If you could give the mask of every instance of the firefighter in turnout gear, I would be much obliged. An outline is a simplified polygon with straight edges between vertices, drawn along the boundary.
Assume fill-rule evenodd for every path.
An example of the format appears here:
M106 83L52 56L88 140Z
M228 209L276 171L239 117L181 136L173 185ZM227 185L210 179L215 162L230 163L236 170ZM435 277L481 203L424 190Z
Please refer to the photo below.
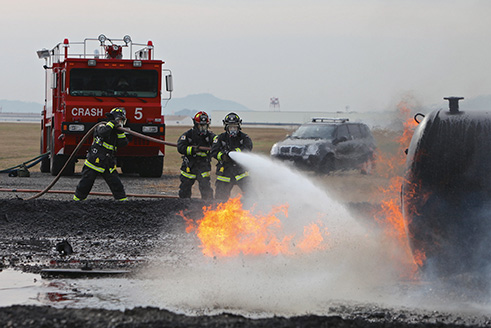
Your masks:
M124 132L117 131L117 128L126 124L126 112L124 108L114 108L106 115L110 121L108 123L100 125L95 129L93 142L88 152L82 171L82 177L76 189L73 199L78 201L86 199L92 188L96 178L100 174L104 178L116 200L127 200L125 190L116 170L115 154L118 148L128 145L128 140Z
M244 192L244 188L247 183L249 174L245 169L230 158L229 153L232 152L252 151L253 145L252 141L249 136L241 131L241 125L242 121L236 113L230 113L225 116L223 122L225 131L216 137L213 143L211 152L212 156L218 160L217 169L217 178L215 186L215 199L227 200L230 196L231 191L234 185L238 185L240 189Z
M180 198L190 198L192 193L192 187L197 179L202 199L213 199L213 191L210 184L211 162L210 150L215 134L209 130L210 118L206 112L200 111L193 118L194 127L183 134L179 139L177 143L177 150L182 156L183 161L181 168L179 195Z

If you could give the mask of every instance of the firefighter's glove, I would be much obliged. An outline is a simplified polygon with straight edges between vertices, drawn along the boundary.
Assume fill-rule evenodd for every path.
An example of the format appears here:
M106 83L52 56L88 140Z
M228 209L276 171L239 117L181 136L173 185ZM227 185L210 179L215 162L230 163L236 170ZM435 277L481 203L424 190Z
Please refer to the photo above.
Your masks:
M221 155L222 161L226 162L231 161L231 159L229 155L229 152L231 151L225 150L224 149L222 156Z

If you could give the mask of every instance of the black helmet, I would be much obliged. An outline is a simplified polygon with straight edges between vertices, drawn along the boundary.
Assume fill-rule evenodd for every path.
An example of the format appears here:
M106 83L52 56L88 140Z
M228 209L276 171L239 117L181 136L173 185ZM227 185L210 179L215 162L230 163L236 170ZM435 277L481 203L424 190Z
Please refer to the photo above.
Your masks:
M110 119L116 119L120 117L121 117L124 119L126 119L126 112L124 108L120 107L115 107L108 113L105 115Z
M239 116L235 113L231 112L232 113L227 114L224 119L223 122L225 128L230 124L238 124L240 129L240 123L241 125L242 121Z
M240 125L242 121L239 116L235 113L231 112L225 116L224 121L223 119L224 129L232 136L236 136L241 128ZM231 126L238 127L235 129L230 130Z

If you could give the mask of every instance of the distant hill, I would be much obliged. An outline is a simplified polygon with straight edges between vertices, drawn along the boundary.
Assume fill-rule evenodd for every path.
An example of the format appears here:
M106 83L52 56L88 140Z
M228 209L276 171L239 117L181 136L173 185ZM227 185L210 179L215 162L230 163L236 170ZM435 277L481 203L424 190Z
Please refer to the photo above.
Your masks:
M248 108L234 101L220 99L210 94L195 94L180 98L172 98L163 109L164 115L174 115L193 116L198 111L202 110L211 112L215 110L226 111L251 111ZM33 113L40 113L44 107L42 103L5 100L0 100L0 107L2 108L2 112ZM162 104L165 105L165 100Z
M40 113L43 109L43 105L42 103L30 102L16 101L0 99L0 107L2 108L1 112L6 113L10 112L19 113Z
M201 110L209 112L214 111L252 111L239 103L233 101L220 99L210 94L195 94L180 98L172 98L163 110L165 115L174 115L193 116L196 112Z

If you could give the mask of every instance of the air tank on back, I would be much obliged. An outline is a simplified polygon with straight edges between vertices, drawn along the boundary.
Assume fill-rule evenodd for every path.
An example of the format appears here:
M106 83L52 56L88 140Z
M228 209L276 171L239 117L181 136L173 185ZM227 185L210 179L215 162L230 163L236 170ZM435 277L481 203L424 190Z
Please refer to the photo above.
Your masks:
M416 129L410 144L406 164L406 174L402 189L403 213L410 244L414 256L423 259L422 272L441 277L467 273L489 275L491 269L491 111L458 110L460 97L448 97L449 110L443 109L433 111L424 117Z

